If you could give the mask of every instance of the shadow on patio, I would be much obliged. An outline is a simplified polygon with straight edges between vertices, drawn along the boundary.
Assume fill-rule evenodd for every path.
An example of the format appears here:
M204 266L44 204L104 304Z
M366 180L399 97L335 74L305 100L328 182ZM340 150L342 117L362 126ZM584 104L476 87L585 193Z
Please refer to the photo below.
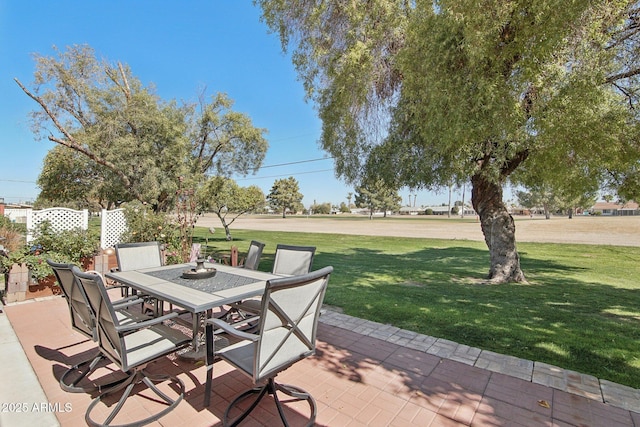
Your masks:
M317 426L440 426L469 425L488 426L505 425L640 426L640 414L602 401L579 390L564 390L539 384L489 367L484 369L467 361L460 351L474 353L476 349L460 346L448 356L435 352L437 339L404 332L394 331L384 340L384 324L377 333L363 333L373 324L332 312L324 312L319 326L317 355L298 363L278 376L279 381L300 386L315 397L318 407ZM96 352L95 344L70 329L67 304L60 296L7 306L4 310L46 395L45 410L53 412L61 426L85 426L84 415L92 396L82 393L66 393L59 387L58 380L68 365L84 360ZM185 384L185 399L175 410L151 425L162 426L187 425L191 427L218 425L229 402L238 394L251 386L247 378L224 362L217 362L214 367L213 395L208 407L203 406L205 367L200 363L185 362L172 355L148 366L151 372L177 375ZM123 415L116 420L120 423L143 416L159 404L143 392L131 398ZM265 399L243 425L279 426L280 422L273 400ZM292 425L304 425L308 409L305 404L288 403L286 411ZM22 425L32 424L34 414L27 412L11 415ZM107 364L98 371L97 375L115 375ZM468 360L478 360L479 351ZM8 389L13 385L4 383L3 388ZM421 349L417 342L424 342Z

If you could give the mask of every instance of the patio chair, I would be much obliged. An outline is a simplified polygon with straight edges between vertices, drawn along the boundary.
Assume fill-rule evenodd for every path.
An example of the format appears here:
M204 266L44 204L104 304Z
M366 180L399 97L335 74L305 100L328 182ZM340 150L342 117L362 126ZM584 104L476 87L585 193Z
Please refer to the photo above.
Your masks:
M121 323L109 298L101 275L93 273L84 273L75 268L72 273L84 289L91 308L96 314L96 330L100 352L116 364L127 376L126 380L97 396L88 406L85 416L87 424L93 426L107 426L115 419L136 385L143 383L163 401L167 404L166 408L146 418L126 425L131 426L141 426L157 420L175 408L184 397L184 385L179 378L167 375L151 375L145 369L148 364L184 347L191 342L191 338L179 331L163 324L164 321L178 317L177 312L139 322ZM92 417L92 412L104 397L123 389L125 389L120 398L104 421L98 424ZM165 382L169 381L178 388L178 397L173 399L157 387L155 383ZM108 407L95 412L106 414Z
M312 246L296 246L292 245L278 244L276 248L274 263L272 273L280 275L298 275L305 274L311 271L316 248ZM248 318L247 314L255 316L261 311L260 298L251 298L235 304L235 308L240 312L244 312L244 318Z
M315 353L316 345L316 333L319 315L328 281L333 268L329 266L311 273L269 280L262 298L258 333L252 334L240 331L220 319L209 319L206 323L205 331L207 374L204 398L204 405L208 406L210 401L213 371L213 361L216 356L227 361L251 379L255 387L239 395L226 409L223 420L224 424L234 426L241 422L258 404L267 393L273 396L281 419L287 425L285 414L277 393L281 392L298 400L307 400L311 413L308 426L314 424L316 413L316 404L312 396L303 390L294 386L276 383L275 378L278 373L288 368L297 362ZM241 341L216 351L213 340L214 329L221 329L227 333L240 339ZM231 410L251 395L258 395L247 409L230 422L229 417Z
M231 254L220 256L219 262L226 265L230 265L235 267L248 268L253 270L257 270L265 244L254 240L251 240L247 254L244 258L238 258L238 250L237 246L231 246Z
M155 240L150 242L119 243L114 246L117 262L117 271L126 271L163 266L163 260L160 243ZM123 285L123 296L129 296L129 288ZM159 309L160 303L156 301L154 311L156 315ZM135 295L137 292L131 289L131 293Z
M52 269L69 308L72 329L93 341L97 341L95 314L90 307L84 290L73 274L74 269L79 270L75 265L55 262L51 260L46 261ZM99 351L98 354L89 359L72 366L64 372L59 381L61 388L66 391L75 393L82 392L90 393L114 386L115 382L99 385L79 385L81 381L94 372L100 362L106 358ZM116 314L122 323L141 319L144 317L127 311L124 309L130 305L139 304L142 300L129 297L129 298L115 302L117 309Z
M246 256L239 267L257 271L265 244L255 240L251 240ZM238 310L238 308L241 302L237 302L229 305L229 309L216 316L219 318L223 318L229 322L235 315L239 316L240 320L243 321L247 318L244 313Z
M316 248L312 246L296 246L292 245L278 244L276 248L274 263L272 273L282 275L298 275L307 273L311 271Z
M242 267L248 269L253 270L257 270L259 265L262 254L265 244L255 240L251 240L248 251L246 256L241 264Z

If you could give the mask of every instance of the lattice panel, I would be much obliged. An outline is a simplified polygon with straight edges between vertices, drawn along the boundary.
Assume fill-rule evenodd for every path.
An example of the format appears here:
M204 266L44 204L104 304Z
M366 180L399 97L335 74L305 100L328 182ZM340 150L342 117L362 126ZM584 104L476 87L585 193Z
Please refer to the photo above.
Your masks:
M123 233L127 231L127 226L123 208L109 211L104 209L101 212L101 248L106 249L112 247L116 244L121 242L121 237Z
M33 232L42 222L49 221L53 229L57 231L68 230L72 230L78 228L85 230L88 228L88 210L76 210L65 208L51 208L37 211L33 210L27 211L27 243L33 239Z

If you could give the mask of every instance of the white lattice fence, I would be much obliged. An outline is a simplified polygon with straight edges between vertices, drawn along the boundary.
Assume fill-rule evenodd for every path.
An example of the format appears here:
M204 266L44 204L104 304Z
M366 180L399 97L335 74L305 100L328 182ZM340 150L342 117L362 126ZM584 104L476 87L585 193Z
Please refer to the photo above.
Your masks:
M115 244L120 243L122 234L127 230L127 226L123 208L109 211L104 209L101 212L101 240L100 245L103 250L114 246Z
M57 231L66 230L72 230L78 228L85 230L88 228L88 219L89 217L88 210L76 210L65 208L51 208L42 210L31 210L27 211L27 243L33 239L33 232L37 226L46 221L50 223L53 229Z

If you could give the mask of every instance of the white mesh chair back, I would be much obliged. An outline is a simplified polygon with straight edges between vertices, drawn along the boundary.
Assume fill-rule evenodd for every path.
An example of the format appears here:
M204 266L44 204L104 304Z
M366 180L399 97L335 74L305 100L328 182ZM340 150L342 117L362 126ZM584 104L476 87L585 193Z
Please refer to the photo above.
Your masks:
M301 275L310 272L313 264L313 260L316 248L311 246L298 246L278 244L276 248L274 263L272 271L274 274L285 275Z
M147 242L129 243L117 244L115 248L118 266L119 271L125 271L142 269L147 268L158 267L163 265L161 251L159 242Z
M312 273L268 281L262 300L262 307L258 334L260 338L254 348L253 382L258 383L264 379L271 377L298 361L315 353L316 345L316 334L318 319L332 267L326 267Z
M254 240L252 240L250 244L248 252L243 265L244 268L252 270L257 270L258 266L259 266L260 260L265 244Z

